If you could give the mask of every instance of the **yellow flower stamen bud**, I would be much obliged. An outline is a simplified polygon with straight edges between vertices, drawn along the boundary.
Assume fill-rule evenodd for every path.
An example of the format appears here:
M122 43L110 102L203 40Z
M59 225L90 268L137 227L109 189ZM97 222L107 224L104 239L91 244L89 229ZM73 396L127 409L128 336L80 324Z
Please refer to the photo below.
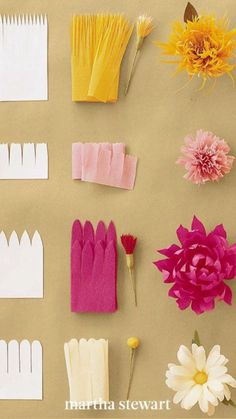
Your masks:
M208 380L208 376L205 372L201 371L198 371L194 376L193 378L196 384L200 384L201 385L205 384Z
M127 343L128 347L132 349L136 349L140 346L140 342L139 338L135 337L130 337L127 341Z

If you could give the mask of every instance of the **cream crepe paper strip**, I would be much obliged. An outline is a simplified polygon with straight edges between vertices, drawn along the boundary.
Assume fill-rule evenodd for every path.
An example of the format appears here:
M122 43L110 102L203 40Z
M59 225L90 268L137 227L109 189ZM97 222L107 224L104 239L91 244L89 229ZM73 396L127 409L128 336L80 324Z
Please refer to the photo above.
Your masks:
M0 101L35 101L48 99L47 60L48 26L46 17L41 15L22 15L20 16L0 16Z
M0 179L48 179L48 157L47 144L42 143L35 144L31 143L21 144L13 144L0 144Z
M19 344L16 340L12 340L8 343L3 340L0 340L0 399L25 400L42 400L42 347L39 341L33 341L32 344L27 340L23 340Z
M31 241L28 233L25 231L20 239L18 238L17 233L13 231L8 242L5 234L2 230L0 234L0 298L43 298L43 244L39 233L36 231L33 236Z
M109 401L109 379L108 356L108 341L103 339L96 340L92 339L87 340L85 339L72 339L67 343L65 343L64 348L67 371L70 394L70 401L79 402L87 402L94 405L97 402Z

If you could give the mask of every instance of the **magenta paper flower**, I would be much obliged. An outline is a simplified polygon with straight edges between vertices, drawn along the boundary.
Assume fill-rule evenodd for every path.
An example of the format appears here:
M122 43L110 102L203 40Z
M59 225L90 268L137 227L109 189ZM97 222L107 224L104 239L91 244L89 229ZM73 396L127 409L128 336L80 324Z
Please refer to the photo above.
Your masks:
M187 173L183 176L195 184L201 184L210 181L217 181L230 171L235 157L228 155L230 149L225 140L221 139L210 132L198 130L195 139L192 135L185 138L185 145L181 149L183 156L178 159L176 163L184 166L187 171Z
M207 234L202 223L194 216L190 231L181 225L177 230L177 236L180 242L180 246L174 244L165 249L159 250L159 253L168 258L154 262L156 266L163 274L164 282L174 284L169 291L169 296L175 298L180 309L183 310L191 306L192 310L199 314L214 309L216 300L224 300L227 304L231 304L232 300L232 293L230 287L223 281L233 279L236 274L236 243L230 246L223 225L217 225L214 230Z

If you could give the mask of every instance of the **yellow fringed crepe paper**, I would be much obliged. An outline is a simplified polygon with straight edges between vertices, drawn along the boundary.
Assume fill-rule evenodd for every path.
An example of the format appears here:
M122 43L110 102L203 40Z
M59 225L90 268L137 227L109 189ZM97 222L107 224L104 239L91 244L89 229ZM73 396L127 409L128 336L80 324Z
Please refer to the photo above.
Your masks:
M120 66L133 29L130 23L123 15L115 14L99 14L97 15L81 15L73 17L71 29L71 39L72 55L71 59L72 77L72 101L99 102L117 102L120 70Z

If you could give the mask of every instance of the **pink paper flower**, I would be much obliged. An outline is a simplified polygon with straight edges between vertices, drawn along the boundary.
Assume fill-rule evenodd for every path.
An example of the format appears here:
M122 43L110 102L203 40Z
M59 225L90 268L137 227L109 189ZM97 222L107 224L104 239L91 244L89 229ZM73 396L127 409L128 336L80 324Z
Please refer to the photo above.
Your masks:
M185 145L181 149L183 156L177 160L177 164L183 165L188 172L183 177L196 184L200 184L209 181L217 181L230 171L235 157L228 155L230 148L226 142L210 132L199 130L196 135L196 137L188 136L185 139Z
M217 225L214 230L207 234L202 223L194 216L190 231L181 225L177 230L177 236L180 242L180 246L174 244L165 249L159 250L159 253L168 258L161 260L155 262L156 267L162 272L165 283L174 283L169 292L169 296L175 298L180 309L183 310L190 306L198 314L211 310L215 307L215 300L224 300L227 304L231 304L232 300L232 293L230 287L223 281L233 279L236 275L236 243L230 246L223 225Z

